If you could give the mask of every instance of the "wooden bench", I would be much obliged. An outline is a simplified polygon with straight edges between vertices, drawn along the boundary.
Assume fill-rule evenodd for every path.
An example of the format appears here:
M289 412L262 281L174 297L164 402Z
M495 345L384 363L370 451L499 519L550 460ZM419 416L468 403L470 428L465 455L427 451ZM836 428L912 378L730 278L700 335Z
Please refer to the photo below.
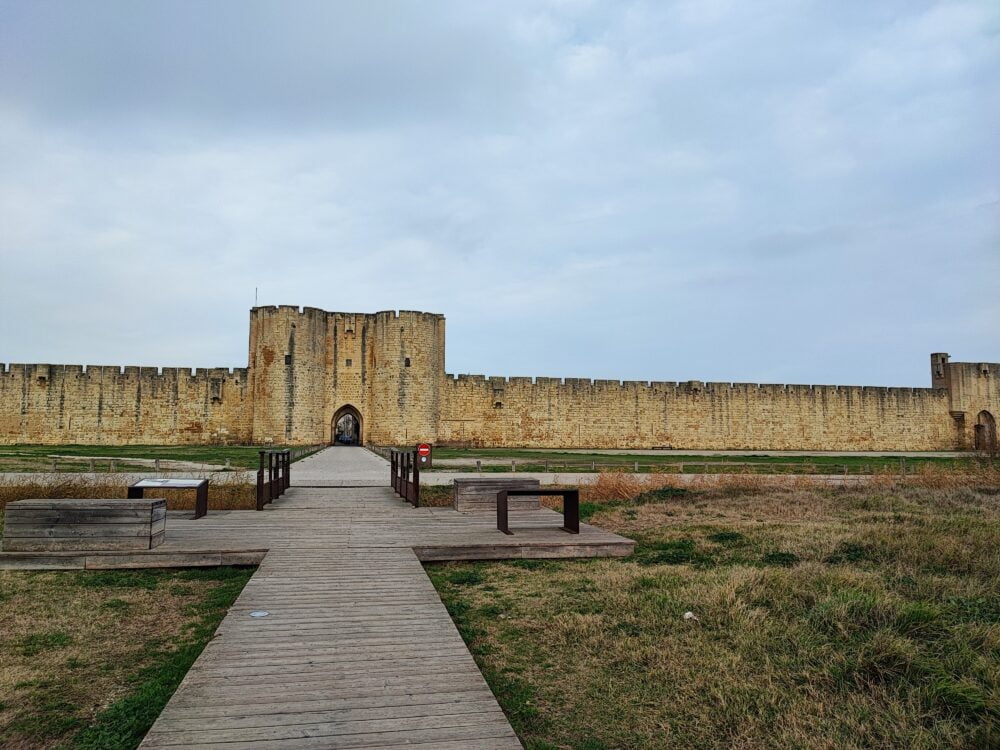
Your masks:
M162 499L25 499L6 505L2 550L8 552L142 550L155 548L162 543L165 535L166 501Z
M539 489L540 483L538 479L476 478L455 478L454 483L454 508L461 512L497 512L497 493L502 490L524 490ZM540 506L539 498L535 496L520 496L509 498L509 510L537 510Z

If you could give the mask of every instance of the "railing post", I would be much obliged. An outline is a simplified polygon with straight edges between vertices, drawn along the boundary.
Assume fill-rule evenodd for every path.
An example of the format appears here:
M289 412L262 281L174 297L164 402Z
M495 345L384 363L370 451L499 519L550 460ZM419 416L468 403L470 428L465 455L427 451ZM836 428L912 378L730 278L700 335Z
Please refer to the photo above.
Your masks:
M419 462L416 451L413 452L413 468L414 472L413 476L412 495L412 503L414 507L419 507L420 482L419 477L420 472L419 467Z
M259 454L259 467L257 473L257 485L256 506L258 511L263 509L265 503L264 498L264 471L265 451L260 449Z
M412 468L411 455L408 451L404 455L404 497L408 502L410 498L411 476Z
M269 484L268 494L269 502L276 498L276 484L275 455L273 451L268 451L268 486Z

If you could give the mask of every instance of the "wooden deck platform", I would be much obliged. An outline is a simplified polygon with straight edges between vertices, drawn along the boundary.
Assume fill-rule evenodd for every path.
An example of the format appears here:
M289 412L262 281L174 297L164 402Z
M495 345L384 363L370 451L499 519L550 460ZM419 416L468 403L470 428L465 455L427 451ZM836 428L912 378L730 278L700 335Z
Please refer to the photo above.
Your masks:
M496 750L521 747L422 567L421 560L622 556L631 553L634 542L581 523L579 536L560 531L561 515L545 509L511 514L512 537L499 533L490 514L461 514L449 508L414 508L395 497L387 486L348 486L366 480L338 470L338 464L362 461L370 473L375 456L360 449L335 448L318 455L306 481L315 486L294 486L263 511L212 512L200 519L168 517L166 539L156 550L128 553L2 554L0 567L47 568L165 567L261 563L257 571L142 743L142 748L375 748L401 747L447 750ZM267 611L267 617L250 617L253 611ZM322 461L331 465L325 481Z

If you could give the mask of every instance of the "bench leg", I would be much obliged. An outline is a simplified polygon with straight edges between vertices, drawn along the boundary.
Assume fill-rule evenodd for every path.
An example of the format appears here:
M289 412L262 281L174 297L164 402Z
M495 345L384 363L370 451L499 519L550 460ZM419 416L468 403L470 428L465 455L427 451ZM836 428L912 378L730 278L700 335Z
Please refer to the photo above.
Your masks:
M208 484L200 486L197 490L195 514L193 518L197 519L207 515L208 497Z
M507 535L513 535L509 528L508 497L507 490L503 490L497 493L497 526L498 530Z
M580 513L579 512L579 490L567 491L564 496L563 503L564 524L562 529L568 533L579 534Z

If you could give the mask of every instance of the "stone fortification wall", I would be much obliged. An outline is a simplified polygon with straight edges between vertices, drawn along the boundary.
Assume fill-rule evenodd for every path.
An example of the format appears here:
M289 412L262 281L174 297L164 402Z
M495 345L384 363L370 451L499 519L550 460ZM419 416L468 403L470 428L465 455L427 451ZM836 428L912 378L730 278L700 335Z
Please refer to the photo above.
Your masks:
M490 447L536 446L549 447L728 449L747 450L952 450L957 442L954 421L949 415L949 392L943 389L929 389L723 383L627 382L598 380L537 378L491 378L461 375L444 379L438 443Z
M135 444L172 444L241 443L249 441L251 433L251 409L247 369L200 369L28 364L0 365L0 444Z
M213 443L301 444L331 442L335 417L348 411L360 418L363 443L409 445L419 442L490 447L533 447L650 448L764 450L968 450L996 431L995 422L1000 415L1000 363L951 363L947 354L931 354L931 388L899 388L684 382L627 382L583 379L507 378L445 374L445 321L442 315L412 311L385 311L372 314L329 312L309 307L277 306L250 310L249 368L232 370L48 365L0 365L0 443Z

